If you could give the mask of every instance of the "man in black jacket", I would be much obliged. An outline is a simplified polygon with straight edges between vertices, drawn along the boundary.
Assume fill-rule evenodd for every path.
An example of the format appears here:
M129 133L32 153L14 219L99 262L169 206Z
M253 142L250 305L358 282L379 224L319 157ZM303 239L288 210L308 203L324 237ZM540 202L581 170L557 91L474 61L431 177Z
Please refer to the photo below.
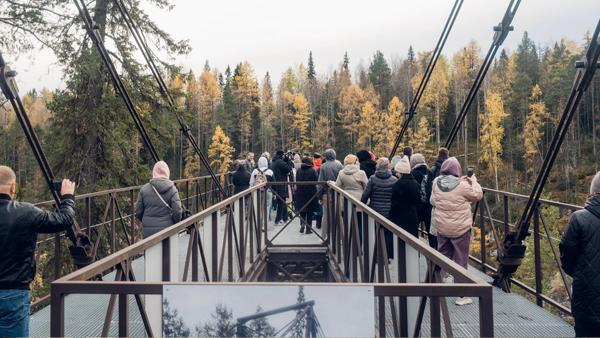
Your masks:
M274 182L287 182L290 174L292 172L293 164L288 156L284 156L284 152L282 150L278 150L271 166L273 173ZM289 197L288 192L288 185L280 185L274 185L273 190L278 196L275 200L277 211L275 221L275 225L282 225L288 217L286 199Z
M572 311L575 321L575 331L577 337L595 337L600 336L600 208L600 172L598 172L593 179L590 190L590 194L584 209L574 212L571 216L566 230L560 243L561 261L562 267L566 273L573 277Z
M8 167L0 165L0 311L0 337L18 337L29 336L29 321L30 301L29 286L36 273L35 258L36 241L38 233L54 233L64 231L74 223L74 196L75 184L68 180L63 180L61 189L62 199L58 212L44 211L28 203L16 202L12 200L16 194L16 174Z

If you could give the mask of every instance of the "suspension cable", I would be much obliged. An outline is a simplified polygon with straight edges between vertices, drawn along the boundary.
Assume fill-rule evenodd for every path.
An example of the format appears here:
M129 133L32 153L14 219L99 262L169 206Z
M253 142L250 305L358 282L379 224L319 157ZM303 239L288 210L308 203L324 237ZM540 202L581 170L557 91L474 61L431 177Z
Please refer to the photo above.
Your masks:
M515 29L511 25L513 19L520 4L521 0L511 0L501 21L497 26L493 26L495 31L492 43L487 53L483 63L477 75L473 84L470 89L465 101L463 104L455 122L448 136L444 146L448 149L450 149L465 119L473 101L476 97L479 90L488 71L494 60L496 54L502 44L511 30Z
M440 55L460 10L464 0L456 0L447 19L442 32L438 40L425 71L423 77L422 77L417 90L413 97L409 108L405 113L405 118L400 131L395 140L395 142L389 156L390 160L395 155L400 144L410 124L416 113L416 109L428 83Z
M102 60L108 71L109 76L118 95L122 97L129 112L134 121L135 125L154 161L154 162L158 162L160 158L148 134L133 102L112 61L101 37L98 31L98 27L92 19L84 0L74 0L81 17L84 23L84 26L90 38L96 47Z
M599 65L598 62L600 54L600 19L583 60L575 63L577 70L568 100L549 147L524 210L519 220L516 231L507 234L504 241L503 249L498 257L500 264L497 273L494 277L494 284L506 291L510 291L510 278L520 265L525 253L526 247L523 241L529 234L530 223L536 210L539 206L539 200L561 146L568 132L569 127L576 113L580 101L584 93L588 88Z
M60 189L56 187L61 183L56 179L48 160L44 152L38 137L32 125L18 92L18 87L15 80L16 72L10 69L0 53L0 89L6 98L10 103L21 126L32 151L45 179L55 203L57 209L61 202ZM87 236L81 232L76 221L73 225L66 230L66 235L72 243L69 247L70 252L76 266L80 267L89 264L93 259L90 255L91 242Z
M184 134L206 168L214 183L217 187L224 198L228 196L226 193L210 164L208 159L204 153L200 148L196 139L191 132L191 130L176 106L175 101L168 88L152 56L151 50L149 48L135 21L130 14L122 0L113 0L118 9L134 39L159 87L161 93L163 97L167 102L175 115L181 130Z

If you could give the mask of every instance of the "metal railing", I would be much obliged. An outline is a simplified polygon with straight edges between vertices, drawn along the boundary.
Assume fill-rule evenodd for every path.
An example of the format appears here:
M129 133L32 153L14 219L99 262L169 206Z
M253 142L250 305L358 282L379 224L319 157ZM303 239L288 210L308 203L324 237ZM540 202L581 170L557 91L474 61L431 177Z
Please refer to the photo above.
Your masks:
M136 242L141 239L141 227L135 219L134 208L138 193L142 185L76 195L76 216L82 230L92 239L94 260L110 255ZM34 282L32 290L34 295L33 309L35 310L47 304L49 300L49 283L75 270L70 257L66 242L62 241L64 233L44 235L38 235L36 261L41 282ZM183 205L192 212L196 213L218 201L220 195L218 189L214 185L209 175L186 179L182 179L174 181L179 190ZM36 206L43 208L54 208L54 201L35 202ZM218 175L230 186L230 173Z
M547 304L554 308L564 315L571 315L570 303L571 297L571 283L561 266L558 245L560 240L555 233L553 237L550 221L557 221L562 225L566 223L566 215L583 208L579 206L549 200L541 199L534 212L533 225L530 238L529 250L533 255L533 286L513 275L511 282L533 297L536 304L542 307ZM474 262L474 266L484 272L489 272L493 273L497 271L497 262L495 258L501 251L505 234L514 228L517 215L512 212L511 205L519 205L528 200L528 196L497 190L484 188L484 198L476 205L473 219L480 232L479 239L479 249L472 253L470 259ZM566 297L561 300L554 299L544 291L544 283L553 277L558 278L560 282L560 288ZM545 215L551 208L555 208L554 212L558 218L551 220ZM524 267L517 271L517 276L526 272ZM547 250L546 254L541 253L543 248ZM543 259L550 257L549 261Z
M447 337L453 333L445 297L469 296L478 298L480 336L493 336L493 316L492 287L386 219L331 183L318 182L263 184L253 187L217 203L174 225L53 282L51 286L51 336L65 336L65 296L75 294L111 294L101 335L108 335L114 308L118 307L118 335L126 337L129 333L129 319L128 296L134 296L147 336L155 336L161 328L152 318L161 318L162 302L153 300L154 295L162 295L164 285L171 283L238 283L264 281L265 262L271 249L278 246L292 247L300 251L309 246L324 248L328 253L333 281L367 284L373 286L378 306L376 317L380 336L420 334L428 302L431 336L441 336L441 325L445 326ZM274 243L275 238L283 229L273 236L268 235L267 204L268 190L278 184L296 185L311 184L326 187L324 203L328 228L319 235L321 241L311 245L295 245L291 243ZM393 234L397 253L393 263L397 270L392 269L383 240L384 228ZM152 264L146 264L144 281L137 281L132 268L132 262L142 256ZM439 268L454 276L456 284L440 283ZM97 275L105 275L110 271L116 271L114 281L97 281ZM178 245L181 234L188 234L185 250L180 251ZM368 227L358 235L358 214ZM294 217L306 207L307 203L294 213ZM426 262L428 267L420 268L420 261ZM386 322L389 317L394 324L390 327ZM312 197L320 198L320 191ZM274 192L275 198L282 198Z

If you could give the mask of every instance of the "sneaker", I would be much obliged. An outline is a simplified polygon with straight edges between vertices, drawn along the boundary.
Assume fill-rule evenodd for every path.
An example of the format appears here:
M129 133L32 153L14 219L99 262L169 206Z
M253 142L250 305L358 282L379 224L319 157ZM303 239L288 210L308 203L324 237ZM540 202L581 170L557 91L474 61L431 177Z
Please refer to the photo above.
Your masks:
M468 305L473 303L473 301L471 298L465 297L460 297L456 300L455 304L458 306Z
M454 277L452 275L448 274L446 274L443 279L442 282L442 283L447 284L453 284L454 282Z

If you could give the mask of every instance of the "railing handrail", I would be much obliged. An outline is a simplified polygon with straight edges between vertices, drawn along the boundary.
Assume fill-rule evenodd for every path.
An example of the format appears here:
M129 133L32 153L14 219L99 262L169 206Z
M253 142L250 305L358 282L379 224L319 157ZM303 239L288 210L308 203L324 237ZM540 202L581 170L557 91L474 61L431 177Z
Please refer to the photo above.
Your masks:
M457 282L467 281L476 284L489 284L482 279L470 273L458 264L420 240L388 219L357 199L341 188L336 186L335 182L331 181L327 183L330 188L341 194L370 216L378 223L401 239L420 253L425 255L427 259L433 262L444 270L452 274Z
M164 240L185 230L192 225L219 210L227 207L236 201L266 186L266 183L262 183L232 196L197 213L184 220L162 230L149 237L135 243L89 265L56 280L55 283L59 283L67 281L86 280L91 278L121 263L130 258L142 253L147 249L162 242Z
M88 198L103 196L111 194L115 194L119 193L126 192L133 190L139 190L144 184L139 185L117 188L115 188L104 190L88 193L77 195L75 195L75 200L80 200ZM212 178L208 175L207 175L190 178L178 179L172 181L176 184L195 181L205 179ZM40 207L53 205L55 202L52 200L43 201L32 203L36 206ZM218 177L224 176L230 174L229 172L225 173L221 173L216 175Z
M552 206L568 209L575 210L579 210L584 208L577 205L561 202L551 200L543 199L539 199L540 204L546 204ZM512 197L523 200L528 200L530 196L505 191L488 188L482 187L482 190L485 192L493 193L498 195Z

